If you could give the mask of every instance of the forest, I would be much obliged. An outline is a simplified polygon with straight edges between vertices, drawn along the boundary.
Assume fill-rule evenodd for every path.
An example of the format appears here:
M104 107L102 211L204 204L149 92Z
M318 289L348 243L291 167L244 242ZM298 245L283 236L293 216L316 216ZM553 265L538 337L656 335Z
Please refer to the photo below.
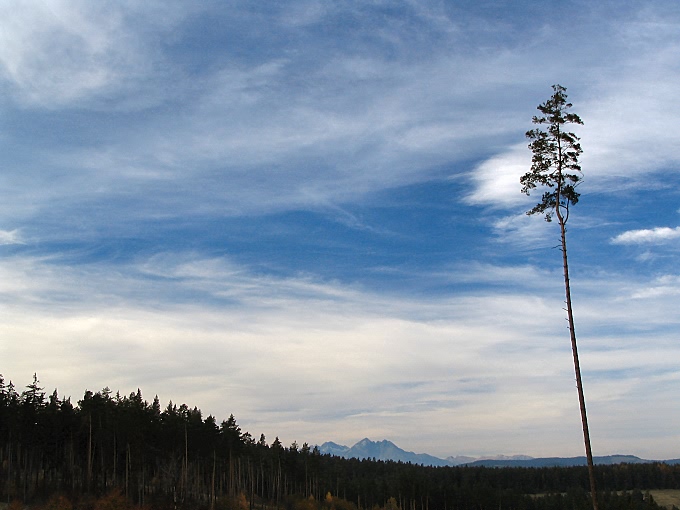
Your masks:
M123 396L106 388L96 392L86 391L76 404L54 392L47 395L34 374L33 382L20 391L0 375L0 498L10 508L114 510L118 508L260 510L497 510L577 510L591 508L586 467L532 468L431 467L387 461L348 459L324 455L306 443L283 446L277 437L269 444L263 434L257 438L240 428L233 415L220 422L213 416L204 417L198 408L171 402L162 407L157 396L149 403L139 391ZM657 489L680 489L680 465L649 463L597 466L598 496L601 508L620 510L660 509L647 491Z

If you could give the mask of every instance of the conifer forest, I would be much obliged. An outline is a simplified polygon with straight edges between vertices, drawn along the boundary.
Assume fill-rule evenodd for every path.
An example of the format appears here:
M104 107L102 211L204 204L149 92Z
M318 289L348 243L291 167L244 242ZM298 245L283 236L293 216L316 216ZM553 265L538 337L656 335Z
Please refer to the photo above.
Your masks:
M139 391L123 396L106 388L98 392L86 391L77 403L59 396L56 390L48 396L36 376L28 387L19 390L0 376L0 493L2 505L10 508L91 509L95 510L121 508L271 510L486 510L576 510L590 508L588 474L585 467L533 468L431 467L387 461L347 459L323 454L306 443L289 445L241 430L233 415L221 421L185 404L161 406L157 396L150 404ZM654 489L680 489L680 466L662 463L597 466L599 500L602 509L636 510L661 508L646 491Z

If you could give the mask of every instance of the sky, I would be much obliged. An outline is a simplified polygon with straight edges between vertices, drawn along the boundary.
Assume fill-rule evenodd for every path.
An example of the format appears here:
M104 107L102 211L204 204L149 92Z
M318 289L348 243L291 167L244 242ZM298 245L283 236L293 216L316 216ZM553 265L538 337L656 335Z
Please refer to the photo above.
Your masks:
M558 225L524 213L539 200L520 193L519 177L530 168L526 134L537 106L551 96L553 84L562 84L585 125L573 127L583 146L581 200L571 211L567 238L577 335L594 455L631 454L650 459L680 458L680 129L680 5L676 0L450 1L437 0L135 1L0 1L0 373L21 390L37 375L45 389L77 402L86 390L141 391L145 399L193 405L223 421L232 413L243 430L269 441L352 444L365 437L390 440L406 450L435 455L486 455L579 456L584 450L566 317Z

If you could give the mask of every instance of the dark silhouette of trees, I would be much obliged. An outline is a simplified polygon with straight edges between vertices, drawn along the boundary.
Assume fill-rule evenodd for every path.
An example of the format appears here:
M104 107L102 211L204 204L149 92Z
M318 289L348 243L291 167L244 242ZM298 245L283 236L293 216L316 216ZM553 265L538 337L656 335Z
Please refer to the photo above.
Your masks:
M77 405L53 392L47 397L37 378L20 394L0 376L0 498L20 509L20 500L34 508L70 510L116 508L251 510L441 510L451 509L588 510L588 473L584 467L548 468L429 467L395 462L338 458L320 454L318 448L295 442L286 448L277 437L269 446L263 434L257 442L249 432L242 431L233 415L219 425L213 416L203 417L199 408L169 403L163 410L156 397L152 403L145 401L140 390L123 397L106 388L98 392L86 391ZM641 493L640 489L680 489L680 465L654 464L599 466L598 473L602 501L616 510L659 510L651 498Z
M564 128L569 124L584 124L579 116L569 111L573 104L567 102L566 88L554 84L552 97L537 107L542 115L533 117L532 122L545 128L536 128L525 133L530 142L529 147L533 154L531 169L520 178L523 193L529 195L538 185L546 188L539 203L526 213L530 215L544 213L546 221L551 222L554 214L559 224L567 314L585 446L590 482L593 509L598 510L597 496L593 461L575 330L572 306L566 239L566 225L569 218L570 206L578 202L579 196L576 187L582 179L581 168L578 159L582 151L578 136Z

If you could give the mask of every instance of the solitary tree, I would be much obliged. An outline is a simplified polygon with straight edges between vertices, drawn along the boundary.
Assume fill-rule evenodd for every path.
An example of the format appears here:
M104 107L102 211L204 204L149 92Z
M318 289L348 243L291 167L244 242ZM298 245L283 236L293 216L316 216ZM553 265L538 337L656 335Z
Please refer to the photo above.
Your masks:
M520 178L523 193L529 195L538 186L542 186L545 190L539 203L526 213L530 215L543 214L549 223L556 217L560 227L562 256L568 325L570 334L576 380L591 489L591 496L594 510L598 510L592 456L586 410L577 346L571 299L566 240L566 224L569 218L570 206L578 202L579 194L575 189L583 177L578 159L582 151L578 137L565 126L569 124L584 124L579 116L569 111L573 104L567 102L566 88L559 85L553 85L553 95L544 103L537 107L542 116L533 116L533 123L541 126L525 133L530 142L528 146L533 153L531 169Z

